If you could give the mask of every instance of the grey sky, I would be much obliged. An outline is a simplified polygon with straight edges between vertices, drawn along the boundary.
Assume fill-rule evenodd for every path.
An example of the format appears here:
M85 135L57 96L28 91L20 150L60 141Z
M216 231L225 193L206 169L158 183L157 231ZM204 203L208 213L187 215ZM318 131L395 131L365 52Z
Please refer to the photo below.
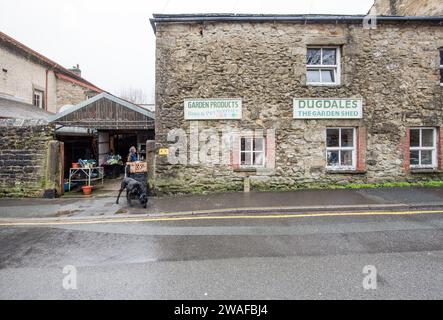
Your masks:
M121 1L115 0L0 0L0 30L67 68L79 63L85 78L103 89L117 95L121 89L131 87L141 89L147 94L149 100L153 99L155 75L155 38L148 20L155 13L292 13L367 14L374 0L221 0L160 0L156 1L130 0Z

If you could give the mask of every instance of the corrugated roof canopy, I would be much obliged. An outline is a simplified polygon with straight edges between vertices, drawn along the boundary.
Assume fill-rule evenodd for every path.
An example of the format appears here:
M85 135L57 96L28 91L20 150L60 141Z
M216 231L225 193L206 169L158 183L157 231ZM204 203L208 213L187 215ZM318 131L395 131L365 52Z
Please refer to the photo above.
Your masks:
M51 117L50 122L61 125L75 127L81 127L85 128L106 130L125 129L154 129L154 125L155 115L151 112L139 106L105 92L95 96Z
M52 114L44 110L33 105L16 100L12 98L0 97L0 118L15 119L36 119L40 120L49 121L48 120Z

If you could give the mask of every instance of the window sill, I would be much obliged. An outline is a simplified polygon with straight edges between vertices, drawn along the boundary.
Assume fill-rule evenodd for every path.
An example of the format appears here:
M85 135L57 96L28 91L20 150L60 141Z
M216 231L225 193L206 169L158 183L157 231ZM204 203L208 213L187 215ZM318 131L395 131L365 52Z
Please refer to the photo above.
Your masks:
M410 168L410 173L414 174L429 173L443 173L443 171L436 168Z
M337 170L330 169L326 169L326 173L329 174L364 174L368 171L364 170L341 170L337 169Z
M256 173L258 169L259 170L265 167L241 167L237 168L234 168L234 172L243 172Z
M324 87L338 87L342 85L339 83L306 83L306 86Z

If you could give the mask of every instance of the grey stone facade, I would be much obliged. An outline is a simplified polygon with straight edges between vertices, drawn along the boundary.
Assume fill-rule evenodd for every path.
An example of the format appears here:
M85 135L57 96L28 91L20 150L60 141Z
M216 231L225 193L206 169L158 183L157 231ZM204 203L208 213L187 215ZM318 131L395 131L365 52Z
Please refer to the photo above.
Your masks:
M275 168L270 175L251 175L251 190L275 189L284 190L316 184L374 183L397 181L440 180L443 176L441 166L430 172L412 172L408 166L408 128L419 126L435 127L438 133L443 123L443 88L440 84L439 71L439 48L443 46L443 26L429 22L379 22L375 30L364 29L361 23L345 23L213 22L209 21L204 23L156 23L156 139L158 147L168 147L173 143L166 140L169 130L180 128L188 132L188 141L191 126L197 126L200 132L206 129L216 129L219 136L225 127L258 130L275 129ZM156 186L159 191L167 193L242 190L245 173L228 164L192 165L170 164L166 157L158 156L156 162ZM363 98L363 118L354 120L293 120L292 98L329 98ZM359 133L358 152L359 169L354 172L330 172L326 170L325 133L327 127L349 127L355 127ZM336 86L314 86L306 84L306 47L311 46L338 46L341 53L341 84ZM242 98L243 115L241 120L188 121L184 119L183 100L193 98L234 98ZM193 154L188 146L188 158Z

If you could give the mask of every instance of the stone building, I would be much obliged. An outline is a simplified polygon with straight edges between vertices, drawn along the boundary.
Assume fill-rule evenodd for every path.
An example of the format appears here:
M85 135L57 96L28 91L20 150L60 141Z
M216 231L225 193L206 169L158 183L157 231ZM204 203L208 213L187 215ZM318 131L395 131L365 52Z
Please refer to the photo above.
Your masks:
M156 162L156 187L161 192L191 192L241 190L246 186L253 190L290 189L312 185L437 180L443 179L443 25L443 17L377 17L377 24L368 25L364 16L282 15L171 15L155 14L151 22L156 38L156 141L159 152Z
M0 96L13 98L13 100L18 100L24 103L32 104L52 113L56 113L61 107L68 104L74 105L103 91L81 77L81 73L78 65L69 70L31 49L5 34L0 31Z
M64 106L77 104L102 92L99 88L81 77L81 72L78 65L69 70L29 48L0 31L0 183L0 197L37 197L41 196L52 197L63 193L64 149L63 143L54 139L61 138L55 130L55 126L49 123L50 117ZM69 129L62 134L70 134ZM68 153L70 148L65 148Z
M406 16L443 16L443 1L439 0L375 0L374 4L370 11L375 10L376 14L381 15Z

